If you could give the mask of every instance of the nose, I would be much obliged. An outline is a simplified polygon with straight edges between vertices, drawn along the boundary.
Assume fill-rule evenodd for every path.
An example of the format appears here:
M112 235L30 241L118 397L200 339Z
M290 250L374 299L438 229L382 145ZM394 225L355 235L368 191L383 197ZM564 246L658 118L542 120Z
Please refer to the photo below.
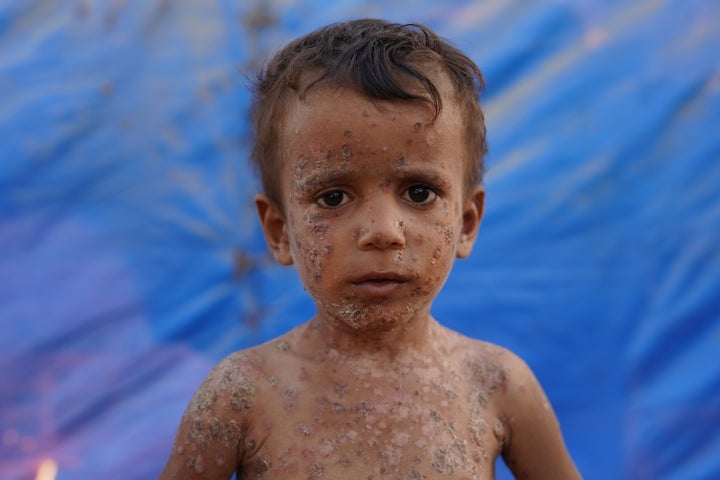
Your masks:
M376 249L402 249L405 245L405 224L400 215L393 206L385 204L366 209L362 215L360 231L358 237L358 246L361 250Z

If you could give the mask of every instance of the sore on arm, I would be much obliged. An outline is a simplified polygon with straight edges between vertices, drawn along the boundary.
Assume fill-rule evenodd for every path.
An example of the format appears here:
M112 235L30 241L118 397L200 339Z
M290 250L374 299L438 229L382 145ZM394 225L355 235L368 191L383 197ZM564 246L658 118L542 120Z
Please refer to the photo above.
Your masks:
M241 373L238 362L226 359L213 370L194 395L181 420L170 457L159 479L163 480L178 479L229 479L237 469L242 459L244 440L249 428L248 418L255 405L256 388L254 382Z

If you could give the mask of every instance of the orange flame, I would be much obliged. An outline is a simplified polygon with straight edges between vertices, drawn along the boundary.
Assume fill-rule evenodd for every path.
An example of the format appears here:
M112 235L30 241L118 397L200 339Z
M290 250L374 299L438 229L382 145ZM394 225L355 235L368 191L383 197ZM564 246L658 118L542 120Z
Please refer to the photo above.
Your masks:
M36 475L35 480L55 480L58 470L58 464L54 460L50 459L45 459L40 464Z

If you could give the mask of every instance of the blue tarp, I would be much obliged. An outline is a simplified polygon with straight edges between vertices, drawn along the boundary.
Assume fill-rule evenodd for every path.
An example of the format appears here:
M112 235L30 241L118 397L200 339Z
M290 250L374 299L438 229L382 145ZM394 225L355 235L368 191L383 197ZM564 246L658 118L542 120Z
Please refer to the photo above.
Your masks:
M281 43L326 23L361 16L425 22L469 54L485 72L489 84L484 98L489 134L486 217L472 257L458 262L433 311L438 319L467 335L500 343L526 359L542 382L556 410L571 453L586 479L720 479L720 46L720 3L712 0L405 1L91 1L7 0L0 3L0 477L9 480L32 479L43 460L56 462L59 479L155 479L169 453L174 431L191 394L211 367L226 353L269 339L308 318L314 311L292 270L275 266L267 256L251 203L256 184L247 165L249 140L247 75Z

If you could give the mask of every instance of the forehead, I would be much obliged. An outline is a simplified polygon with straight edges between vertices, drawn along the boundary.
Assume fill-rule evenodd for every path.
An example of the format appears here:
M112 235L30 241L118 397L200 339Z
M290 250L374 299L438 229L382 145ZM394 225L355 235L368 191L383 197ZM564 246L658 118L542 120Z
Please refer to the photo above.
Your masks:
M454 98L443 95L443 108L436 117L428 104L416 102L372 100L350 89L323 86L312 90L301 99L290 99L281 128L281 140L280 151L284 166L302 159L326 160L331 161L336 157L347 160L351 156L376 156L382 154L421 159L441 158L460 160L461 164L465 158L462 114Z

